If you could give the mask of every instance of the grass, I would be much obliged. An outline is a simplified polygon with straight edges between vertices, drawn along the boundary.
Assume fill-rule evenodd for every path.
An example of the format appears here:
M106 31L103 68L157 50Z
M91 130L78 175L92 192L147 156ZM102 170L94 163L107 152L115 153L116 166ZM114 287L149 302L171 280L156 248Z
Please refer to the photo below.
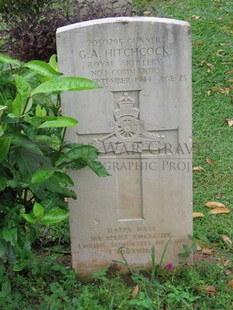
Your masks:
M41 239L42 248L47 249L54 243L58 243L52 254L35 257L29 270L19 273L5 272L0 269L0 309L6 310L21 309L72 309L86 310L137 309L198 309L203 310L207 309L228 310L232 308L232 292L233 288L227 285L233 278L233 268L232 247L223 242L222 235L226 235L233 240L233 144L233 128L228 126L225 119L233 117L233 108L231 92L232 77L230 73L232 62L232 25L231 18L233 10L233 2L218 0L213 1L203 0L152 1L134 0L135 11L144 11L149 14L185 20L191 23L193 43L193 110L194 166L202 166L204 171L194 171L194 211L202 212L206 217L194 219L194 236L203 235L212 245L212 255L195 254L196 264L192 267L187 267L181 270L174 269L167 271L155 266L152 274L157 276L146 273L142 275L134 273L127 277L119 276L114 276L104 270L95 275L95 280L89 284L84 284L77 281L75 274L68 266L67 257L60 253L68 251L67 246L69 239L68 222L47 231L43 231ZM228 214L209 215L209 209L204 205L207 200L223 202L232 212ZM217 166L212 166L206 162L206 158L213 160Z

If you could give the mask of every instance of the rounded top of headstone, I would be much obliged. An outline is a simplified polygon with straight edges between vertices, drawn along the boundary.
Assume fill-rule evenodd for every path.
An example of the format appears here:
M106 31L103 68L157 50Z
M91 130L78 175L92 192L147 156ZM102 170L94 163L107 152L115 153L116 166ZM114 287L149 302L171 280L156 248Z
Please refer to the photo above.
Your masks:
M180 20L166 18L152 17L146 17L139 16L135 17L113 17L101 19L92 20L73 24L71 25L64 26L57 29L57 33L65 32L79 28L97 25L112 24L114 23L127 24L138 22L143 22L153 24L157 24L155 23L162 24L166 24L184 26L189 27L190 25L188 22Z

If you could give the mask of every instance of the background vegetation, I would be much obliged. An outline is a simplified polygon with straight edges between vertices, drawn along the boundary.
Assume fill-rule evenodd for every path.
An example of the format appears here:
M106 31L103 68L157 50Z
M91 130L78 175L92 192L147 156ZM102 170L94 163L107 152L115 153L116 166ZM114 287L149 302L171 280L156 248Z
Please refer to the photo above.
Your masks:
M194 212L201 212L205 217L194 218L194 243L198 250L195 256L195 266L186 267L181 270L155 267L151 274L140 275L134 272L127 277L112 275L106 270L94 275L93 283L84 285L78 281L70 266L69 230L67 221L50 228L40 225L40 234L34 245L35 256L23 271L17 272L4 266L0 267L0 309L91 309L95 310L102 309L211 309L232 309L233 271L233 249L232 245L233 235L232 221L233 148L232 121L233 115L232 92L232 18L233 6L232 1L215 0L211 1L203 0L176 0L158 1L134 0L134 14L165 17L185 20L191 23L193 43L193 101L194 167ZM228 209L229 213L210 214L210 209L205 205L207 201L222 203ZM23 44L27 46L28 41L23 39ZM9 31L10 24L5 27ZM45 53L45 59L50 55ZM6 40L2 38L2 45ZM27 53L23 52L23 58Z

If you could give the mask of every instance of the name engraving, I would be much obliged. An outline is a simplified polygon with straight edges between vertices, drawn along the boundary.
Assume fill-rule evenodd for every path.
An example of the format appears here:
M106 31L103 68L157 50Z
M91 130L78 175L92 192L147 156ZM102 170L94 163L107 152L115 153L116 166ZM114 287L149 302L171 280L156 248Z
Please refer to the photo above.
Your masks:
M126 84L151 82L156 76L159 81L160 75L160 69L163 64L164 60L172 55L172 47L169 47L165 40L163 38L155 36L150 36L146 37L110 38L103 39L89 40L88 39L86 48L85 46L77 52L77 56L86 66L90 73L90 78L103 86L114 85L122 85Z

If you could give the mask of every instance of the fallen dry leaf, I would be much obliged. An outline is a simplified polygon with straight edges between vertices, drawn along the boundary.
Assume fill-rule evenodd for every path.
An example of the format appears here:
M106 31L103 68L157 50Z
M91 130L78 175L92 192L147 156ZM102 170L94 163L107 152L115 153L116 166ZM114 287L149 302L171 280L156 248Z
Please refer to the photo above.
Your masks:
M204 248L202 251L202 254L207 255L211 255L212 254L212 250L208 248Z
M217 293L217 292L214 286L207 286L205 290L207 291L205 292L212 293Z
M192 16L195 20L199 20L201 17L197 15L194 15Z
M225 207L220 207L222 208L215 208L210 211L210 214L223 214L230 213L230 210L229 209Z
M202 246L201 248L200 244L198 240L194 240L195 246L196 244L196 249L197 251L201 251L202 250Z
M232 74L233 73L233 69L231 69L227 71L226 70L225 74Z
M130 296L130 299L134 299L139 292L139 287L137 284L133 289Z
M200 212L194 212L193 214L193 218L198 218L206 216L202 213Z
M228 122L228 126L231 127L233 126L233 118L229 118L225 120Z
M213 64L209 63L207 63L207 66L212 69L216 68L215 67Z
M229 287L233 288L233 279L229 281L227 285Z
M144 15L151 15L153 13L150 11L144 11Z
M225 205L223 203L219 202L212 201L208 201L205 203L205 207L206 206L210 208L225 208Z
M224 243L225 243L231 247L232 246L232 242L230 238L228 236L224 235L222 235L222 239Z
M218 92L220 88L216 86L212 86L214 87L211 87L211 91L214 92Z
M203 41L199 40L197 42L196 40L193 44L196 46L199 46L203 44Z
M193 167L193 171L204 171L204 168L200 166L195 166L197 167Z
M219 91L220 93L229 94L230 90L230 88L228 87L224 88L220 88Z
M225 25L226 26L222 26L221 29L225 30L224 31L229 33L233 33L233 31L230 29Z
M224 50L223 49L219 49L217 52L217 56L223 56Z
M212 159L206 158L206 162L212 166L215 167L216 165L216 164Z
M210 250L207 243L206 242L202 242L202 247L199 240L198 239L194 239L194 242L196 246L196 250L199 251L203 251L203 250L205 251Z
M212 244L212 247L218 247L220 244L216 242L212 242L211 246Z
M230 261L229 260L227 260L224 262L224 267L229 267L230 266ZM228 274L228 273L231 274L231 272L229 270L226 270L226 274ZM230 273L229 272L230 272Z

